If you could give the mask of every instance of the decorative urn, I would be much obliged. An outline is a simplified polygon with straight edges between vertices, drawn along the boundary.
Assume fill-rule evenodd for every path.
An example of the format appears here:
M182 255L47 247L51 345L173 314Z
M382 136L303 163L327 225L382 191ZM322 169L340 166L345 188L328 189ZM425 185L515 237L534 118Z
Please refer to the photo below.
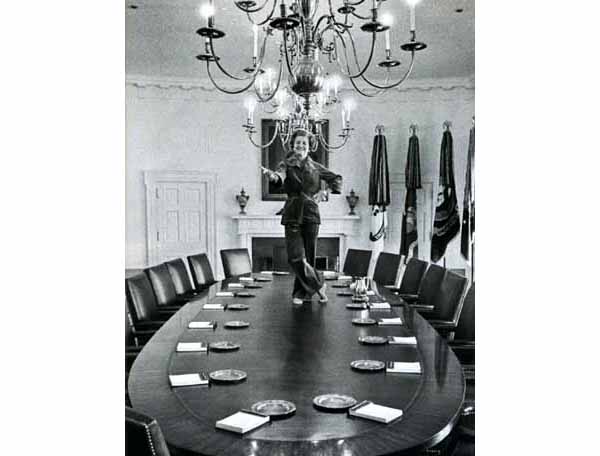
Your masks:
M240 194L236 195L236 199L240 207L241 211L240 210L240 215L246 215L245 208L247 205L247 203L250 198L250 196L245 193L244 188L242 188Z
M355 193L353 189L352 189L349 195L346 196L346 199L349 205L350 209L350 211L348 215L356 215L354 211L354 209L356 206L358 202L359 198Z

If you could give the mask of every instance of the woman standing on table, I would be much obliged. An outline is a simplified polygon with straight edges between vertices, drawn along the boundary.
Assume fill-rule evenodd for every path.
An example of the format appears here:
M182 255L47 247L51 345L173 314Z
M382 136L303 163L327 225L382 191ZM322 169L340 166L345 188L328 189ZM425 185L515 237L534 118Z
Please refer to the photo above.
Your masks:
M290 142L293 150L287 154L283 163L284 171L276 172L263 168L263 171L273 183L281 185L288 196L283 210L282 223L285 227L285 236L288 261L295 275L293 294L293 304L301 304L304 299L310 299L316 292L319 296L319 302L327 302L325 291L326 286L323 279L319 276L315 268L316 246L320 221L319 209L315 197L321 189L321 181L325 181L334 195L341 193L342 176L333 173L320 164L312 160L308 155L310 148L310 142L308 134L305 130L298 130L293 133Z

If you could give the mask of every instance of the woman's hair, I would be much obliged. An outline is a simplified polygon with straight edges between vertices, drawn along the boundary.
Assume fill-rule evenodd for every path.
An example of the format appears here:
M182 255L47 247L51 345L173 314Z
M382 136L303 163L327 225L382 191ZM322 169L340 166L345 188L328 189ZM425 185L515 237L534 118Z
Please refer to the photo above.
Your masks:
M312 143L312 138L310 134L306 130L302 129L296 129L292 135L289 144L290 150L294 148L293 147L295 141L297 137L302 136L307 137L308 139L309 145L309 149L311 149Z

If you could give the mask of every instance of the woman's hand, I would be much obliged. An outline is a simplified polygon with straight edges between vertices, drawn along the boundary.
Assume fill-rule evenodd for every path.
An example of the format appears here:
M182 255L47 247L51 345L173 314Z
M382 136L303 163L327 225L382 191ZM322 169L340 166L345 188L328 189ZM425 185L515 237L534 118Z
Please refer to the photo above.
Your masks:
M266 175L271 182L277 182L279 179L279 175L272 171L267 168L261 166L261 172Z

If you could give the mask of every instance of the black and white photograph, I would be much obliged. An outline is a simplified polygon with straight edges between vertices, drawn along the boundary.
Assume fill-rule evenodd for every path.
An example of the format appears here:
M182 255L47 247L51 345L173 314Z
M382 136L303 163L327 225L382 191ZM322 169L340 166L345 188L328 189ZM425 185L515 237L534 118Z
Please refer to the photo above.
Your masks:
M84 456L473 456L594 454L598 403L597 226L597 116L593 111L599 103L597 55L599 7L592 2L498 2L467 0L133 0L102 2L8 2L3 9L2 47L2 221L0 225L2 281L2 454Z
M126 3L126 385L125 434L127 455L301 455L474 454L475 424L475 74L475 1L289 0L171 2L147 0Z

